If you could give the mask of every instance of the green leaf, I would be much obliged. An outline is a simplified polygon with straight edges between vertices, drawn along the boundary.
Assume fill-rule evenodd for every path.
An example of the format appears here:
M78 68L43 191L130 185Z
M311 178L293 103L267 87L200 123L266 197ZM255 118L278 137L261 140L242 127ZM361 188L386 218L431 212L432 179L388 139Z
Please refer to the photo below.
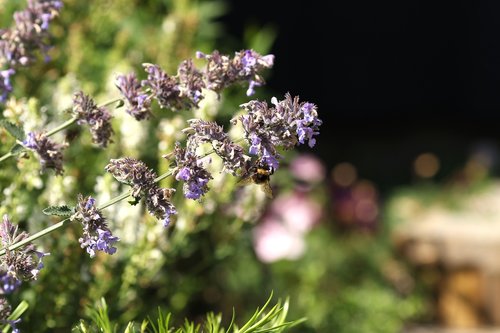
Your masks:
M115 108L117 109L122 107L122 105L123 107L125 103L123 99L120 99L117 104Z
M23 151L24 151L24 147L23 146L19 144L15 144L10 150L10 153L14 155L18 155L19 154Z
M23 128L15 124L3 119L4 120L0 120L0 125L6 129L8 133L18 140L23 141L26 137L26 135Z
M43 208L43 213L47 215L52 215L64 217L68 217L72 215L74 212L74 208L71 208L66 205L61 205L63 206L50 206L44 209Z

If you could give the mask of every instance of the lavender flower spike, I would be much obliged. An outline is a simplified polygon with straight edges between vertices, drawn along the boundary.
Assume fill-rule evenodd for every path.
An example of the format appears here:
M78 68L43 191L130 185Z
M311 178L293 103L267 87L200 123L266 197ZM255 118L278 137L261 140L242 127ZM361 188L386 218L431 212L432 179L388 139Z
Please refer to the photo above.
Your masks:
M198 144L192 140L188 140L188 149L181 148L179 143L176 143L173 154L174 155L177 166L174 170L175 179L184 181L183 189L184 195L187 198L195 200L199 199L209 190L208 183L212 177L208 171L203 166L203 161L194 153Z
M73 112L78 118L77 124L87 124L90 128L93 142L104 148L112 141L110 138L113 133L113 130L110 123L112 116L104 107L98 107L94 101L89 95L85 95L81 90L73 95Z
M39 133L31 132L27 134L27 138L23 141L23 145L27 148L35 151L39 155L40 159L41 168L41 172L43 172L48 168L54 169L57 176L58 175L62 175L64 170L63 169L63 156L62 151L65 145L56 143L49 139L44 133Z
M176 209L171 202L171 198L175 190L171 189L160 188L155 182L156 174L151 170L141 161L130 158L123 158L119 159L112 159L109 164L104 168L109 172L119 181L132 186L132 195L138 202L141 198L145 198L146 207L150 213L158 219L163 220L165 228L170 222L170 216L177 213Z
M32 243L29 243L15 250L7 250L5 255L0 258L0 293L5 294L10 293L17 289L23 280L36 280L40 271L43 267L42 258L50 254L37 251ZM29 237L29 234L25 232L19 232L18 227L12 224L7 215L4 215L0 228L0 236L2 247L7 249L10 246Z
M280 156L277 151L278 146L286 149L290 149L298 144L303 144L307 142L310 147L313 147L316 141L315 136L319 134L319 128L322 122L318 117L317 108L314 104L307 102L299 103L299 97L292 98L290 94L286 94L284 100L279 101L275 98L271 99L274 107L269 107L266 102L254 100L242 105L248 113L243 115L239 118L242 123L249 146L249 153L256 156L264 163L274 169L277 169Z
M188 121L190 126L190 127L183 131L188 132L189 145L198 145L202 143L210 143L212 146L216 154L223 160L224 166L223 170L237 176L238 170L244 167L249 157L244 154L242 147L232 142L228 135L224 132L223 127L219 125L215 122L198 119L192 119ZM181 169L178 175L182 173Z
M147 93L142 90L141 84L134 73L131 73L127 75L119 75L116 80L116 85L117 87L125 98L126 106L126 112L132 116L138 121L148 119L151 115L150 111L151 105L151 97Z
M49 24L58 14L62 6L62 1L56 0L30 0L26 9L14 13L15 26L11 28L0 31L0 65L6 65L11 68L19 66L26 66L35 60L36 51L40 51L48 60L47 51L51 48L48 43L50 36L48 30Z
M79 240L82 248L85 248L90 257L95 257L96 251L100 251L113 255L116 251L116 247L112 246L121 239L117 237L113 236L107 225L106 221L102 214L95 205L95 199L89 196L85 198L80 193L78 196L78 202L75 214L70 218L73 220L77 220L83 225L83 236Z
M196 54L198 58L202 58L207 60L204 77L207 82L206 84L207 88L219 93L226 87L235 83L248 82L249 86L247 93L248 97L255 92L254 88L262 85L266 82L260 74L264 69L271 68L274 62L274 55L269 55L263 56L253 50L244 50L236 53L232 59L226 55L221 55L217 50L208 55L198 51Z

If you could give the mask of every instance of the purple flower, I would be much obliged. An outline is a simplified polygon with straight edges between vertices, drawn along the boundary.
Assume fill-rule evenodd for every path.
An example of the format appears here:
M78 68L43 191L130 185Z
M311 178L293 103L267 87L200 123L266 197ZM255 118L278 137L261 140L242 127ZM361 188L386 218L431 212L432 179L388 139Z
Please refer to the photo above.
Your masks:
M101 251L111 255L115 253L117 248L112 245L120 240L118 237L113 236L107 225L106 221L100 210L95 205L95 199L89 196L85 198L80 193L78 196L78 202L75 214L71 216L71 219L79 221L83 227L83 234L79 241L82 248L85 248L90 257L94 257L97 251Z
M170 221L170 215L176 214L175 206L171 203L171 198L175 190L171 189L160 188L155 182L156 174L151 170L141 161L130 158L122 158L120 159L112 159L106 167L106 171L110 172L118 181L132 186L132 196L137 199L144 198L148 211L157 218L164 221L164 226L167 226Z
M94 101L89 95L85 95L81 90L73 95L73 112L78 118L78 124L87 124L90 128L92 136L92 141L102 147L107 147L108 143L113 142L110 138L113 133L113 130L110 122L112 118L111 114L103 107L98 107Z
M119 75L116 80L116 85L117 87L125 98L126 106L126 112L132 116L139 121L150 117L151 100L149 95L142 90L141 84L134 73L131 73L127 75Z
M202 90L205 86L202 73L194 67L194 65L191 59L183 61L179 66L177 76L178 77L180 94L179 95L179 104L183 104L183 108L188 109L197 108L199 102L203 99Z
M15 250L7 250L4 256L0 258L0 286L3 293L9 293L15 290L20 285L23 280L36 280L40 271L43 267L42 258L50 254L37 251L33 243L28 243ZM18 227L12 224L7 215L4 215L0 228L0 237L3 248L7 249L12 245L21 241L29 237L29 234L25 232L19 232Z
M179 181L181 180L186 181L190 179L191 177L190 169L186 167L182 167L178 172L175 178Z
M257 155L260 149L261 141L261 140L257 135L256 133L251 133L250 136L250 142L251 144L249 149L249 153L253 155Z
M277 155L275 156L269 153L269 151L263 147L261 160L264 165L270 166L273 170L277 170L279 166L278 158L276 158L281 156L279 155Z
M2 103L6 101L10 92L12 92L13 88L11 84L10 77L15 73L14 69L9 69L1 71L0 70L0 75L3 79L4 80L0 80L0 103Z
M62 5L62 1L50 0L33 0L28 2L28 7L24 10L15 12L13 16L15 24L14 27L3 30L0 34L0 66L3 64L13 68L17 66L27 66L36 59L36 52L40 51L44 57L47 57L47 53L50 48L49 42L50 36L48 30L50 22L58 15Z
M248 113L239 117L245 131L245 135L249 145L249 153L256 156L261 161L274 169L278 168L280 156L276 148L281 147L285 149L290 149L298 144L303 144L307 141L309 146L312 148L317 140L313 137L319 133L319 126L323 123L318 117L316 105L307 102L303 103L299 103L298 97L293 98L287 93L284 100L279 101L275 98L271 99L274 107L269 107L266 102L254 100L242 105Z
M176 208L171 202L171 198L175 191L174 189L169 189L161 188L157 186L154 186L149 189L145 198L147 208L150 213L158 219L163 221L163 226L166 227L170 224L170 220L171 216L177 214Z
M182 109L183 105L180 98L181 90L178 81L175 77L170 76L161 69L160 66L146 63L143 66L148 75L147 79L142 81L142 86L145 87L150 88L160 107L161 108L168 108L174 110Z
M6 271L1 270L0 275L0 279L1 293L5 294L9 294L13 292L21 285L22 281L16 277L13 267L9 267Z
M269 55L263 56L252 50L243 50L245 51L236 52L233 58L226 55L222 55L217 51L212 52L212 54L208 55L198 51L195 56L208 60L205 68L204 75L207 88L219 93L226 87L236 83L249 82L249 87L246 94L249 96L255 92L255 87L262 86L265 82L259 73L268 68L273 67L274 55Z
M212 177L208 171L203 166L203 160L194 153L196 149L197 145L193 140L188 140L188 149L181 148L179 143L176 143L173 154L175 157L176 166L174 173L176 179L184 181L183 189L184 195L187 198L195 200L199 199L209 190L208 183Z
M236 175L240 169L244 166L249 157L243 153L243 148L231 141L228 135L224 132L223 127L214 122L197 119L192 119L188 121L190 126L184 131L188 133L188 142L190 146L195 147L203 143L210 143L212 146L216 154L223 160L224 166L223 171Z
M207 184L209 180L210 179L206 178L193 177L192 179L185 184L184 189L185 197L191 199L196 200L200 198L201 196L205 194L206 190Z
M31 132L27 134L27 138L23 141L23 145L27 148L35 151L39 155L41 167L41 172L43 172L48 168L54 169L57 176L58 175L62 175L63 171L63 156L62 151L65 145L55 143L47 137L44 133L39 133Z
M246 95L249 96L253 95L255 92L255 87L258 87L262 85L262 84L258 82L253 80L249 80L249 86L246 92Z

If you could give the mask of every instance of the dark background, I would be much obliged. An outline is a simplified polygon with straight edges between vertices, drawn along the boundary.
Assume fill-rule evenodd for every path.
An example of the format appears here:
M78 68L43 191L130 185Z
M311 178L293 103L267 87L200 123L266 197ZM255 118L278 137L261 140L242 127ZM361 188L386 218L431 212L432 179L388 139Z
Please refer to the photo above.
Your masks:
M430 151L439 157L441 164L437 179L446 179L462 167L470 155L479 149L486 149L495 161L498 150L500 107L500 2L490 1L277 1L257 0L250 2L232 0L230 10L223 20L232 34L242 36L245 26L249 24L265 25L273 23L279 32L272 51L277 57L268 85L279 93L290 92L317 104L324 123L317 147L312 152L317 154L331 167L341 161L348 161L356 166L361 177L373 180L384 190L413 181L412 163L418 154ZM494 163L494 174L498 173Z

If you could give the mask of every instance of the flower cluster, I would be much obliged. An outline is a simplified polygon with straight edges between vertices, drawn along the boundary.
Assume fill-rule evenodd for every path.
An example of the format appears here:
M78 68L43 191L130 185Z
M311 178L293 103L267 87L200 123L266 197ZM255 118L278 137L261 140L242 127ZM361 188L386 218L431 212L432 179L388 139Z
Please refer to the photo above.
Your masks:
M119 238L113 235L108 227L105 219L100 211L95 204L95 199L89 196L85 197L79 193L75 214L71 216L71 220L77 220L83 225L83 236L78 240L82 248L86 248L87 253L94 258L96 251L102 251L111 255L117 251L113 244L119 241Z
M223 127L212 121L206 121L199 119L192 119L188 121L189 123L189 128L183 130L188 133L188 141L190 144L211 143L215 153L222 159L224 164L223 171L227 171L233 175L237 175L238 171L245 166L246 162L249 158L244 152L243 148L232 141L224 131Z
M40 133L30 132L27 137L23 142L24 147L33 150L40 156L41 172L48 168L54 169L57 175L62 175L63 171L63 156L62 151L65 145L56 143L49 139L44 133Z
M258 73L264 69L273 67L274 61L274 55L269 55L263 56L252 50L243 50L245 51L236 52L233 58L225 55L221 55L218 51L214 51L212 54L208 55L201 52L197 52L197 57L207 59L205 75L207 84L207 88L218 93L222 91L224 88L237 82L249 82L249 87L247 91L247 96L252 96L255 92L254 88L265 84L264 80Z
M277 147L282 147L287 150L298 144L303 144L307 141L309 146L313 147L315 143L315 135L319 134L319 127L323 122L318 118L317 109L314 104L307 102L299 103L299 97L292 98L290 94L286 94L285 99L278 102L276 98L271 99L274 107L268 107L266 102L254 100L242 105L248 113L239 117L245 131L245 136L250 145L249 152L251 155L255 155L265 164L277 170L279 164L278 160L280 156L277 151Z
M210 174L204 167L204 160L195 154L196 146L190 145L188 140L188 145L186 149L182 148L179 143L177 143L172 154L174 156L176 164L173 173L177 181L184 181L183 189L184 195L187 198L196 200L199 199L209 190L208 183L212 178Z
M162 220L165 227L169 225L170 221L170 215L178 213L171 202L171 198L175 190L161 188L155 183L156 174L151 170L141 161L131 158L121 158L119 159L112 159L109 164L105 167L106 171L110 173L119 181L128 185L132 186L132 191L131 195L137 200L144 196L146 205L149 212L158 219Z
M105 107L98 107L92 98L81 91L78 92L73 95L73 113L76 115L78 124L88 124L92 135L92 141L101 147L105 148L112 141L110 137L113 133L110 121L112 117Z
M29 243L15 250L8 250L8 247L29 237L29 234L25 232L19 232L18 227L12 224L7 215L4 215L0 228L0 239L3 247L6 251L5 255L0 258L0 294L9 294L16 290L20 285L22 281L36 280L40 271L43 267L42 258L50 254L37 251L33 244Z
M21 66L27 66L34 61L36 51L39 49L47 61L49 59L47 53L50 48L48 41L50 35L48 31L49 24L58 14L62 6L62 1L58 0L29 0L26 9L14 13L15 24L12 28L0 30L0 67L8 67L8 77L14 73L14 68ZM7 95L12 89L7 78L7 84L0 84L0 102L5 101ZM6 79L6 73L2 72L3 79Z
M142 65L147 74L147 79L139 82L135 74L119 75L116 81L116 85L124 97L127 107L126 111L138 120L147 119L150 114L151 100L155 98L161 108L166 108L176 111L195 108L199 106L199 102L203 99L203 89L212 90L219 94L223 89L230 85L241 82L249 82L249 88L246 95L253 95L255 87L264 84L264 80L258 73L273 66L274 56L270 55L263 56L252 50L244 50L236 53L234 57L219 54L216 50L210 56L197 51L197 57L207 59L207 66L202 70L197 70L190 58L179 65L176 76L170 76L158 65L146 63Z
M125 98L126 112L133 116L137 121L148 119L150 115L151 100L150 96L141 90L141 83L136 77L135 73L131 73L126 75L119 75L116 80L116 85L122 94Z

